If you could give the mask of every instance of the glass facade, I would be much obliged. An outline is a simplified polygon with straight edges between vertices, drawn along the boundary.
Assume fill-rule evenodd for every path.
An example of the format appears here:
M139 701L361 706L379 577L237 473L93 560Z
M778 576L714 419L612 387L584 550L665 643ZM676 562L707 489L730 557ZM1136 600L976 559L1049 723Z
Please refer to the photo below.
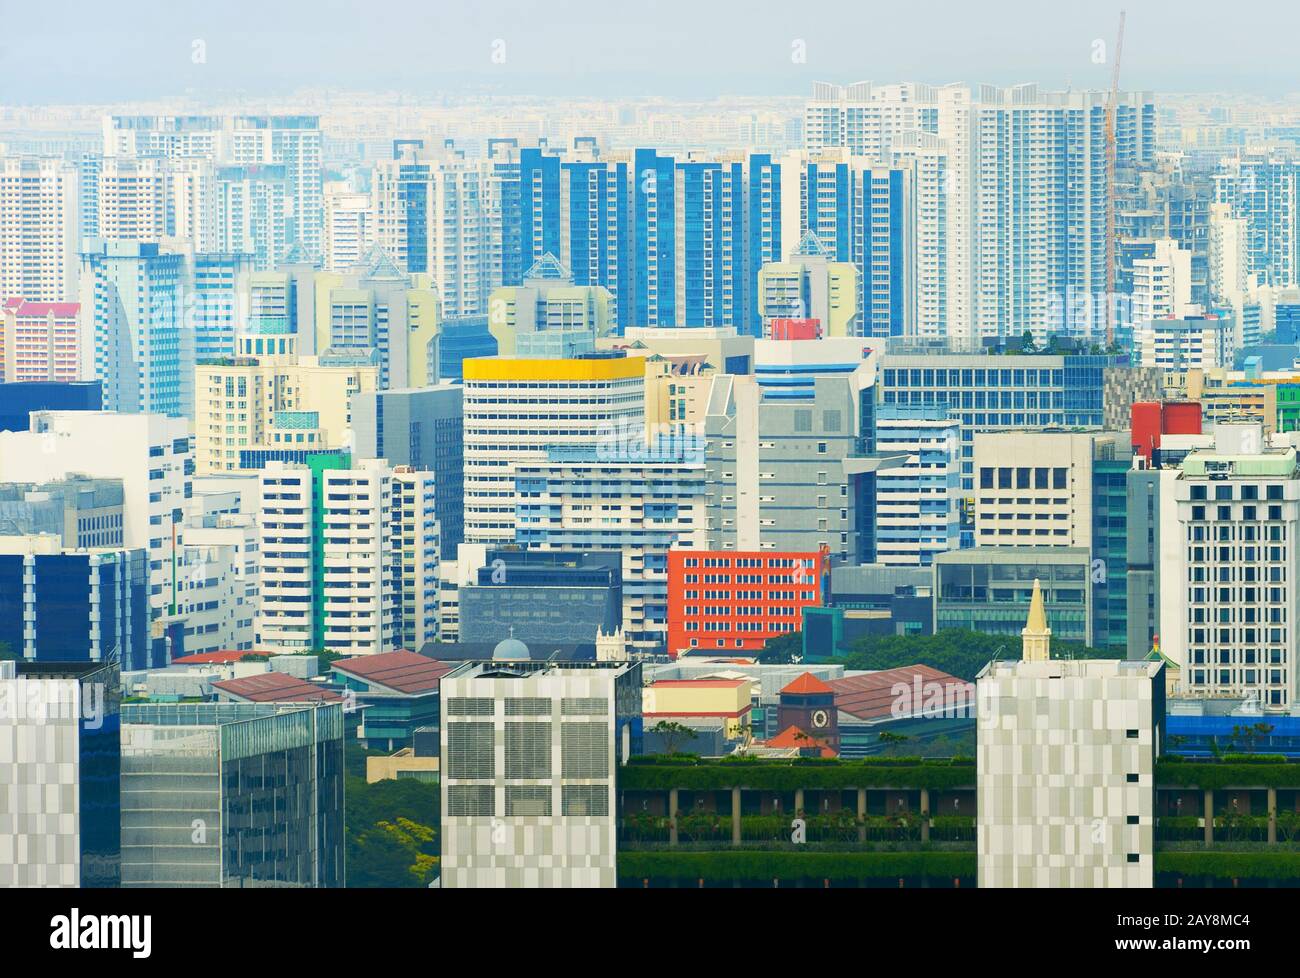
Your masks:
M343 719L340 705L287 706L270 704L199 703L195 704L130 704L124 708L122 775L123 886L309 886L334 887L343 886Z

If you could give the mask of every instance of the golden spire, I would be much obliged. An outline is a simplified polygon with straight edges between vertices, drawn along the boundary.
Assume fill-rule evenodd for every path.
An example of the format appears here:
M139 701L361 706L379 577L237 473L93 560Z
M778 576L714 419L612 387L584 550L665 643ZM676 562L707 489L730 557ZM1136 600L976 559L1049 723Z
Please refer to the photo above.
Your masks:
M1047 624L1044 602L1039 580L1035 578L1032 592L1029 613L1026 625L1022 632L1022 660L1027 661L1047 661L1050 657L1050 639L1051 631Z

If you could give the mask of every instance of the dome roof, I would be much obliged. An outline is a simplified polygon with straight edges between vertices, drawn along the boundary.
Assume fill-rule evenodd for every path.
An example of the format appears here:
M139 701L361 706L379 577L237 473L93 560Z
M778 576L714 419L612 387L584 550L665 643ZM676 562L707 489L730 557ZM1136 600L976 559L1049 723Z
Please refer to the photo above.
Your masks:
M521 641L512 637L503 640L496 645L493 652L493 661L507 661L530 660L530 654L526 645Z

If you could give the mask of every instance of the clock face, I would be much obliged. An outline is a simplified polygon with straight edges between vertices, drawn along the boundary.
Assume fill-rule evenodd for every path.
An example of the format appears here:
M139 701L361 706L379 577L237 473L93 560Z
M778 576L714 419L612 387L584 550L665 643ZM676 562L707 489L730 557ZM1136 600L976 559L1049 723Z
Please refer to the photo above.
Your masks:
M816 728L825 728L828 724L828 713L824 710L819 709L812 712L811 719L812 726Z

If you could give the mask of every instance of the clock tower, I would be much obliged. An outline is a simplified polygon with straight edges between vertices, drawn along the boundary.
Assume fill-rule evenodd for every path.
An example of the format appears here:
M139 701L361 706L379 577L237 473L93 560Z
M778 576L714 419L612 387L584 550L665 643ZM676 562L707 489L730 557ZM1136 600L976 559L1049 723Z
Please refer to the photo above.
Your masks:
M833 688L806 671L781 690L779 696L777 728L784 731L791 726L797 727L812 737L823 741L838 753L839 747L839 736Z

